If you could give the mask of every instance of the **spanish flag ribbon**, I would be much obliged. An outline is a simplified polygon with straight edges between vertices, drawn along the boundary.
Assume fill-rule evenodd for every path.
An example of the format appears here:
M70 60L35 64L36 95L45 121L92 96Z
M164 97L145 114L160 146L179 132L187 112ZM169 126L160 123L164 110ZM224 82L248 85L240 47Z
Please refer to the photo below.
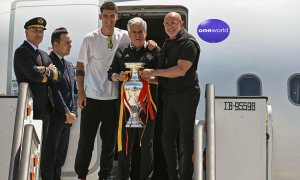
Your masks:
M124 110L125 112L124 105L124 95L125 91L124 90L124 86L127 81L127 80L128 79L124 80L121 86L121 95L119 115L118 133L118 140L117 138L118 146L118 152L122 151L122 128L123 114Z
M154 110L157 111L156 105L155 104L153 100L151 95L149 82L142 80L143 86L139 95L138 100L145 114L148 114L147 111L150 113L151 120L154 120L155 118ZM121 88L120 111L119 117L118 132L118 140L117 138L118 146L118 152L122 151L122 130L123 118L126 121L124 114L125 114L126 110L124 106L124 101L129 107L130 105L127 100L125 91L124 86L127 81L127 79L123 81ZM127 129L126 132L126 155L128 152L128 138ZM146 100L147 105L146 107L145 102Z
M155 111L157 111L156 107L153 101L150 90L150 86L148 81L142 80L143 86L141 91L139 95L138 101L140 104L142 108L144 113L146 114L147 113L146 108L144 103L146 100L147 104L147 107L149 111L151 119L152 120L154 120L154 114L152 106L154 107Z

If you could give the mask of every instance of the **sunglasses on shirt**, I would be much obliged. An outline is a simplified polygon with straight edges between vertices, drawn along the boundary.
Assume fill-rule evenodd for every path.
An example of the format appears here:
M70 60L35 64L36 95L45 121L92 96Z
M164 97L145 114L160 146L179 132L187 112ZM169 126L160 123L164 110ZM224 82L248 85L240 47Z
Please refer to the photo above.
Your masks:
M107 36L108 44L108 49L111 50L113 49L112 36Z

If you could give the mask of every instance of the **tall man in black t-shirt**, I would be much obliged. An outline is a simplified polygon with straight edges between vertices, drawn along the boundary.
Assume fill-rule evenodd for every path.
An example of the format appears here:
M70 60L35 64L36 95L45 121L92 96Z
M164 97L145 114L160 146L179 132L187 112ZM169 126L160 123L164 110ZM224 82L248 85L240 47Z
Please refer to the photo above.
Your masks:
M196 111L200 96L200 90L198 81L197 68L200 52L200 48L194 37L186 32L183 26L184 23L178 13L174 12L169 12L164 19L164 28L168 36L166 39L159 56L159 69L146 69L141 73L141 77L144 78L155 76L159 77L159 86L162 90L163 111L162 128L162 142L167 164L168 175L170 180L192 180L193 168L192 158L194 146L193 133L194 135L194 126ZM179 166L177 149L177 138L179 134L180 145L183 149L182 163L179 170Z

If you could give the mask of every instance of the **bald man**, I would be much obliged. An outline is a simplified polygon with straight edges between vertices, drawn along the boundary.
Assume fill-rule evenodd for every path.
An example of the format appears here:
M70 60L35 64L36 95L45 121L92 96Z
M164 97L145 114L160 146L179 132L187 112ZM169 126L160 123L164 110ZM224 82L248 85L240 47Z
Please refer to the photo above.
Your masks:
M200 97L200 89L198 81L197 68L200 52L200 48L195 38L184 29L184 22L179 14L175 12L169 12L164 19L164 29L168 36L165 41L160 54L159 61L159 69L145 69L141 74L142 78L157 76L159 81L159 87L162 91L163 116L162 123L162 142L167 164L168 175L170 180L192 180L193 172L192 153L193 155L194 143L193 136L196 111ZM181 166L179 166L176 140L178 136L182 152Z

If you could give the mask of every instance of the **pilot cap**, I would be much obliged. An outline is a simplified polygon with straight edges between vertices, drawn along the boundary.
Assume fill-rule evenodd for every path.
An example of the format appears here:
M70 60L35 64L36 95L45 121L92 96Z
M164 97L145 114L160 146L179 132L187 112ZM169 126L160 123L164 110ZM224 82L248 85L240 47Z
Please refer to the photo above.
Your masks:
M24 27L25 29L32 28L41 28L45 30L47 29L45 28L47 23L46 24L46 20L42 17L36 17L32 19L31 19L25 23Z

